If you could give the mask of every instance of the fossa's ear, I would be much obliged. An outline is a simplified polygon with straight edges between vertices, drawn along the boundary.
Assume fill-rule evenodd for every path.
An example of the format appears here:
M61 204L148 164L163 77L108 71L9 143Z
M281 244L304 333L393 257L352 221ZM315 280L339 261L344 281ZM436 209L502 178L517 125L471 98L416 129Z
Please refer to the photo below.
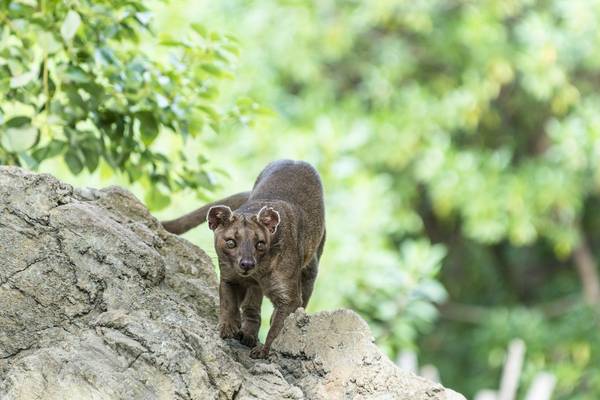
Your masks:
M271 207L265 206L258 212L257 217L258 221L262 224L268 229L271 234L275 233L280 222L280 213Z
M231 222L233 213L229 206L223 205L218 205L210 208L208 212L207 219L209 228L214 231L219 225L225 225Z

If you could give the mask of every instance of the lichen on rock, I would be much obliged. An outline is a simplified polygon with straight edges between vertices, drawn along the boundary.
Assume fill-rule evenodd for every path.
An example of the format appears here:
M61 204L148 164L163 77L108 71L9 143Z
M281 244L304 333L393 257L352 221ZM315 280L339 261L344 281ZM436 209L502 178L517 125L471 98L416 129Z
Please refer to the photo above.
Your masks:
M355 313L345 310L307 315L300 309L287 319L283 331L274 344L272 358L260 361L249 359L247 348L234 341L221 341L216 330L218 297L215 271L208 256L200 249L184 239L168 233L137 199L126 190L116 187L99 190L74 188L46 174L34 174L15 167L0 167L0 399L388 399L451 399L452 394L441 386L398 369L375 346L366 323Z

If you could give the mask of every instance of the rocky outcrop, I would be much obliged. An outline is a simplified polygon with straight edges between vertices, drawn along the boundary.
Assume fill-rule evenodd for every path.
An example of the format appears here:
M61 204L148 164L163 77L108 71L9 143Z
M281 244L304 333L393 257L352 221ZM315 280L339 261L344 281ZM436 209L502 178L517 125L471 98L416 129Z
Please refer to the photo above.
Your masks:
M17 168L0 167L0 399L372 399L438 399L463 398L438 385L399 370L376 348L366 323L353 312L345 310L307 315L301 309L286 320L284 331L277 339L270 359L258 361L248 358L248 349L234 341L222 341L216 332L217 308L216 276L210 260L202 250L185 240L166 232L133 195L117 186L104 189L76 189L46 174L33 174Z

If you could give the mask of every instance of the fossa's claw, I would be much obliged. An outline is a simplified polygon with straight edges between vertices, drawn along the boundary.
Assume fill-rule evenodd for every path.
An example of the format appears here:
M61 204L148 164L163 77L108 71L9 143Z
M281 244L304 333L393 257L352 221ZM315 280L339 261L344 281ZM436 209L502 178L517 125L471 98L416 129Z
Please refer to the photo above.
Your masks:
M248 347L253 348L257 345L257 340L256 336L244 334L243 332L240 332L240 337L239 339L242 344Z
M220 337L224 339L233 338L239 338L240 332L239 333L239 328L232 324L225 323L221 324L221 322L218 327L219 329Z
M259 344L253 348L250 352L250 357L254 359L265 359L267 358L270 350L263 345Z

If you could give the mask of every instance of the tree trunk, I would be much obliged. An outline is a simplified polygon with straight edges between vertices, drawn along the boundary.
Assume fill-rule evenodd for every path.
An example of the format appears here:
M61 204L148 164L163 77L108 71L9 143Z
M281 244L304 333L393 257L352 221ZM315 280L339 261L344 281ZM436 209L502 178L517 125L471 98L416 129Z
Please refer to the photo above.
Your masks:
M596 305L600 304L600 277L598 273L597 266L592 252L586 238L582 233L580 245L573 252L574 261L582 283L584 298L587 304Z

